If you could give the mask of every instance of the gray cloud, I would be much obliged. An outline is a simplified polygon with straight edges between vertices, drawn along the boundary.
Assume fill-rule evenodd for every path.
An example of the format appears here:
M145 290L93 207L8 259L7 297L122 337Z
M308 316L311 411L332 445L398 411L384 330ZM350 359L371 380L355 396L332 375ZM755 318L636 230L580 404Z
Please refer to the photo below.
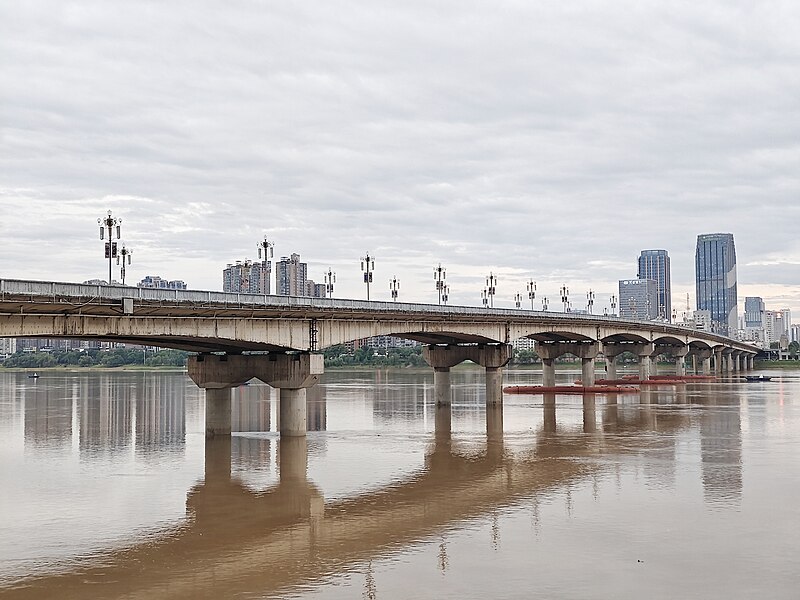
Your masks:
M299 252L317 279L329 265L339 273L338 295L362 296L358 259L368 249L377 256L378 297L389 293L381 281L397 274L403 282L401 299L433 300L432 268L440 261L449 268L454 302L476 304L487 271L500 273L498 305L509 305L531 276L552 300L564 282L574 291L577 306L591 286L602 306L620 278L635 277L638 251L663 247L671 252L676 305L693 288L695 235L726 230L736 235L741 289L800 311L796 289L800 251L793 225L800 216L800 150L799 9L792 2L673 4L646 2L598 3L360 3L341 1L276 5L245 1L221 3L16 2L0 7L0 206L3 210L0 276L81 280L106 272L94 220L110 208L124 219L124 235L134 249L133 278L153 273L186 280L195 288L218 288L225 263L255 255L255 244L264 232L276 240L278 255Z

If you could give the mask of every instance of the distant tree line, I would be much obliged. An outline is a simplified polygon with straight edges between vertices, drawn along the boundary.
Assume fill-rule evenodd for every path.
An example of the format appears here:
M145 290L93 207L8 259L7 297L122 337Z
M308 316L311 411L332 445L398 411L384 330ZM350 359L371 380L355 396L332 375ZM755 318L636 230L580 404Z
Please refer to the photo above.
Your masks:
M56 350L49 352L18 352L8 357L0 364L7 368L26 368L37 369L51 367L119 367L129 365L140 365L157 367L164 366L171 366L178 367L186 365L188 353L180 350L163 349L155 352L145 351L141 349L116 348L107 351L98 349L72 350Z

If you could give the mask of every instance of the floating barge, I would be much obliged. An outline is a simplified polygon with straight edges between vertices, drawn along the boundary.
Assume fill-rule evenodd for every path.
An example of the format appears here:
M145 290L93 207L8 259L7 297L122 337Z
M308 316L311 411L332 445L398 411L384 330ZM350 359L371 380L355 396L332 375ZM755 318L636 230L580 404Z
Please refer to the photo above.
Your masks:
M516 386L507 386L503 388L503 393L516 394L537 394L548 393L571 394L581 395L591 393L609 394L630 393L636 393L640 390L635 387L628 386L606 385L597 385L588 387L575 385L569 386L550 386L528 385L518 385Z

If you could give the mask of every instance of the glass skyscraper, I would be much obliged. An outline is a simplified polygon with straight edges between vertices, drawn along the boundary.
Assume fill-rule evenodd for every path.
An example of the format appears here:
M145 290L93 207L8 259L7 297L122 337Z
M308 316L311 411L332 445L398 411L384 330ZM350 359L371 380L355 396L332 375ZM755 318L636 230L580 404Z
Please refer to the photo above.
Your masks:
M710 310L713 332L733 337L738 329L736 255L733 235L728 233L698 234L696 252L696 286L697 310Z
M671 287L670 258L666 250L655 249L642 251L638 260L638 278L657 281L657 305L654 309L654 318L660 318L671 322Z

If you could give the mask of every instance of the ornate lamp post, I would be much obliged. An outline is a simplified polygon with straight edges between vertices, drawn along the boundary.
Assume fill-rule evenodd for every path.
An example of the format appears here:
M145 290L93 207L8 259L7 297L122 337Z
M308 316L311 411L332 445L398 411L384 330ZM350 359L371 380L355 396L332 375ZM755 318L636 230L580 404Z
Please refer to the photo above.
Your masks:
M535 310L534 305L535 298L536 294L537 286L535 281L531 279L527 284L528 297L531 302L531 310Z
M612 294L610 298L610 300L611 312L612 316L617 316L616 314L617 300L617 296Z
M486 288L485 287L482 291L481 295L482 303L484 308L488 308L489 304L489 297L488 292Z
M125 285L126 273L126 262L128 266L131 264L131 260L132 250L127 248L123 243L121 248L117 256L117 265L121 265L121 281L122 285Z
M389 287L391 292L392 300L396 301L398 296L400 285L400 281L395 275L389 282Z
M522 295L518 292L515 296L515 305L517 309L521 308L522 299Z
M496 293L497 277L491 271L490 274L486 279L486 291L488 298L489 306L493 308L493 298Z
M366 297L369 302L369 286L373 279L374 263L374 257L370 257L369 253L367 253L366 256L361 258L361 269L363 273L364 282L366 285Z
M542 310L546 312L547 310L548 312L549 301L548 303L548 299L546 296L542 298Z
M587 293L587 310L589 314L593 314L593 306L595 297L595 293L590 289Z
M440 263L434 270L434 279L436 287L438 294L438 302L440 306L442 303L443 298L443 293L445 286L446 273L446 269Z
M444 285L442 291L441 296L441 300L444 305L446 305L449 299L449 285Z
M568 312L569 298L569 291L566 285L562 285L560 289L561 299L564 309L564 312Z
M108 260L109 269L108 284L111 285L112 279L112 260L117 257L117 243L113 241L113 234L116 233L116 239L119 240L121 236L121 226L122 220L112 216L112 211L108 210L106 217L96 219L100 229L100 239L104 241L107 230L107 240L105 244L105 256Z
M269 241L265 235L263 241L258 242L257 246L258 250L258 258L266 262L266 261L270 260L273 256L274 243Z
M327 297L332 297L334 289L334 284L336 280L336 275L329 266L328 272L324 274L324 281L326 293Z

